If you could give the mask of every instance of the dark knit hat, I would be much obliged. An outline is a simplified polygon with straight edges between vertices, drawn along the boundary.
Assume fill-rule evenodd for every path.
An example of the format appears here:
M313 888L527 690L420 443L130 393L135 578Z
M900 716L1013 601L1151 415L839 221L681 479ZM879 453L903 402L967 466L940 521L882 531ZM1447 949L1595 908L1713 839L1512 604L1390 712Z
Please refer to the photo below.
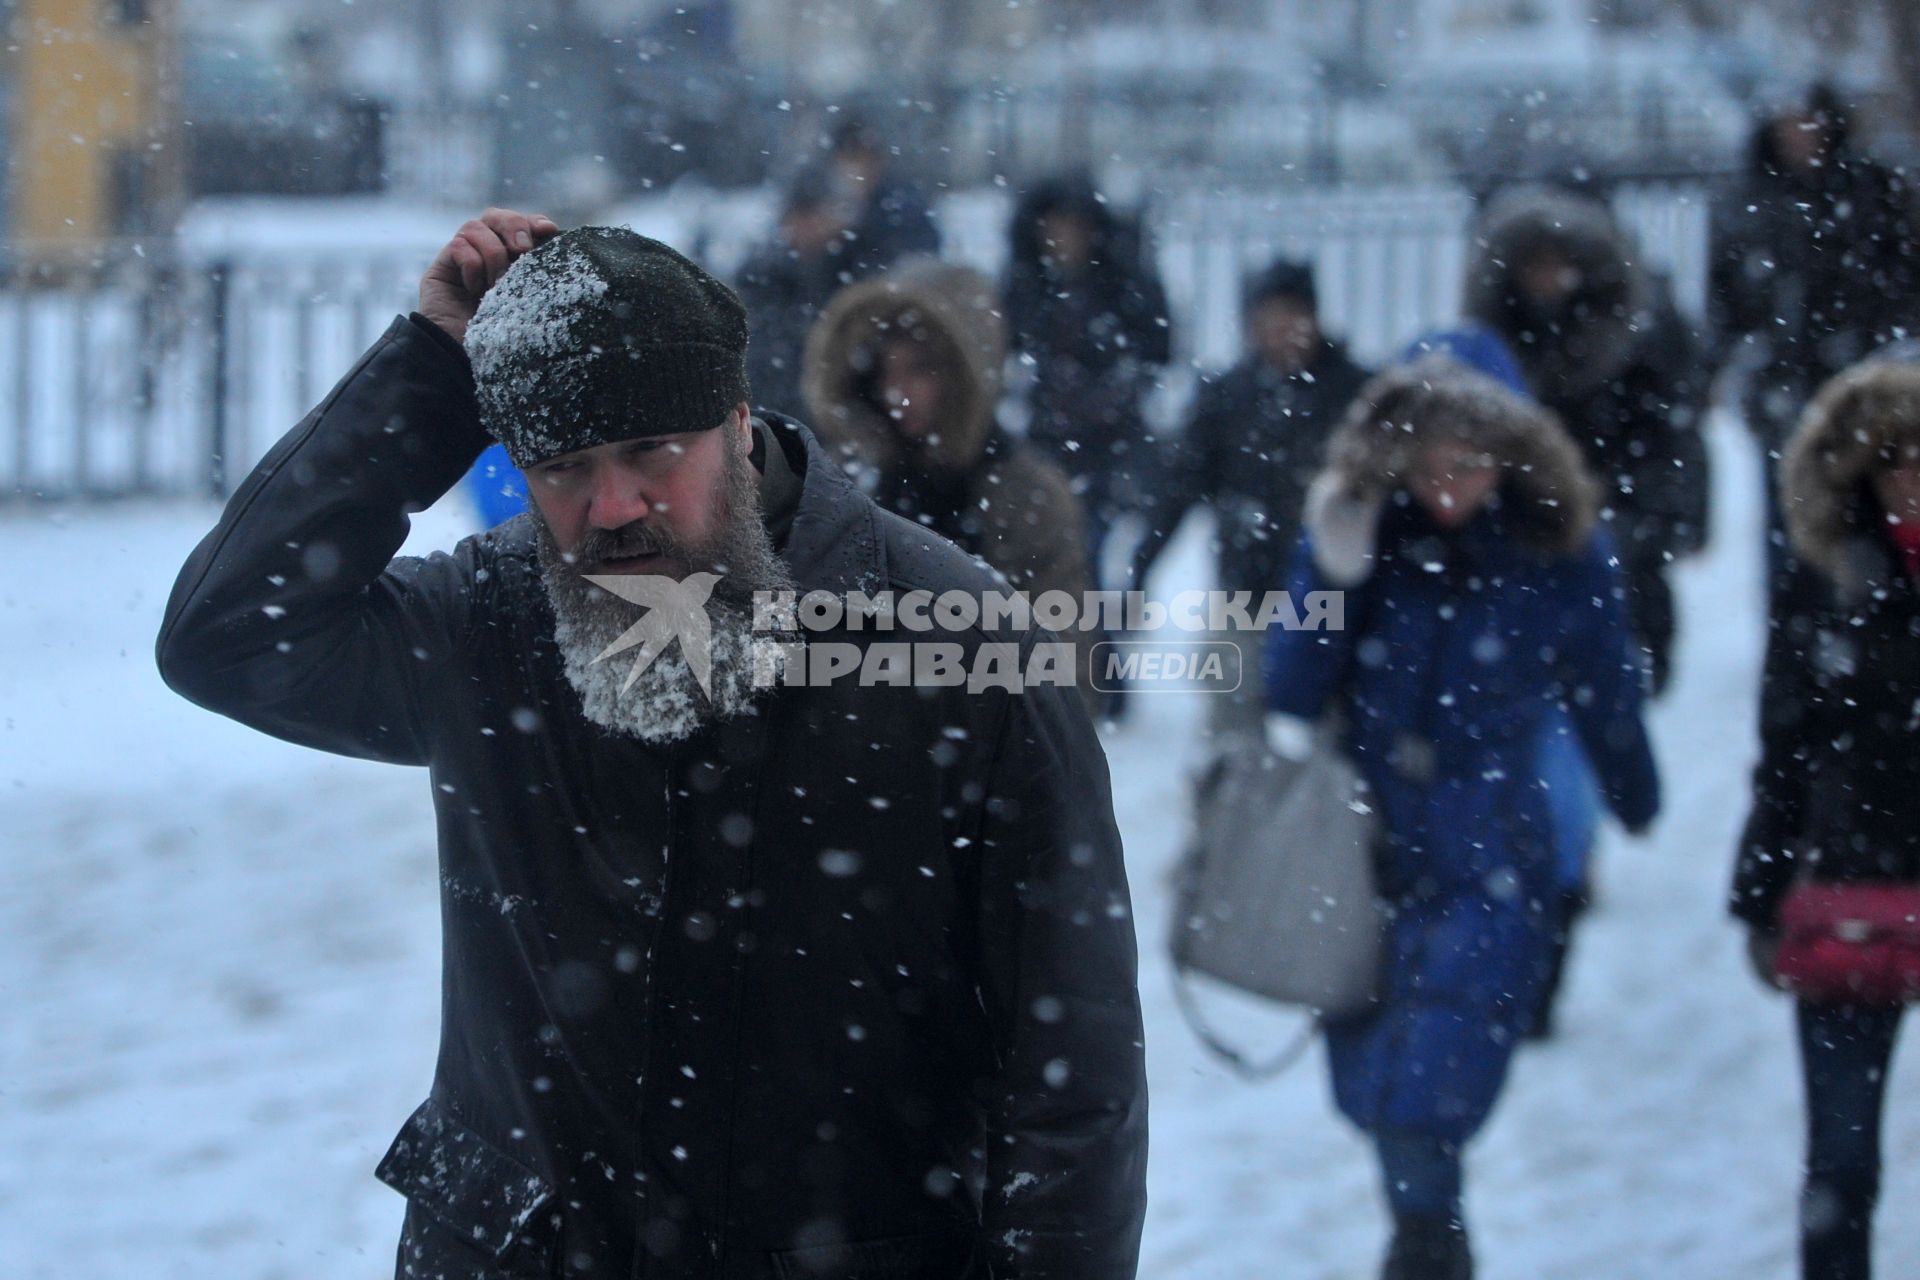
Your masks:
M1281 258L1247 279L1243 293L1243 310L1250 311L1262 302L1278 299L1297 301L1310 310L1317 310L1317 291L1313 267L1306 263Z
M720 424L732 408L749 397L744 361L748 331L744 306L732 291L677 251L623 227L580 227L557 236L520 258L486 294L467 332L482 423L521 468L574 450L621 440L709 429Z

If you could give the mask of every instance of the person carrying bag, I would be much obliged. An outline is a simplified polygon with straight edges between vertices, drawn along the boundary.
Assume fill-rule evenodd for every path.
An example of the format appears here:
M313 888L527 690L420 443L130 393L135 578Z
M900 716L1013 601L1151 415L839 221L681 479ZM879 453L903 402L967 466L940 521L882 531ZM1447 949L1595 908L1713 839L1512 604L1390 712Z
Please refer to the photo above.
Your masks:
M1622 571L1597 517L1597 491L1578 448L1552 414L1452 358L1435 354L1370 381L1329 443L1327 467L1311 488L1289 593L1344 592L1343 629L1268 631L1264 677L1270 710L1309 722L1340 716L1339 749L1364 781L1379 823L1374 889L1387 908L1374 1001L1325 1025L1336 1105L1374 1142L1395 1230L1382 1273L1386 1280L1468 1280L1474 1268L1463 1215L1462 1148L1489 1117L1544 980L1554 923L1544 908L1555 886L1555 810L1539 769L1539 742L1550 715L1567 715L1609 807L1630 831L1645 831L1659 810L1659 780L1640 713L1647 676L1628 632Z
M1793 995L1809 1109L1808 1148L1801 1211L1802 1276L1810 1280L1862 1280L1870 1275L1871 1224L1881 1182L1879 1140L1887 1070L1906 1004L1920 1000L1920 599L1920 364L1886 359L1861 363L1830 381L1814 398L1788 446L1781 470L1781 499L1793 552L1812 569L1811 591L1776 597L1760 701L1761 757L1753 775L1752 807L1739 846L1729 908L1749 929L1750 953L1762 980Z

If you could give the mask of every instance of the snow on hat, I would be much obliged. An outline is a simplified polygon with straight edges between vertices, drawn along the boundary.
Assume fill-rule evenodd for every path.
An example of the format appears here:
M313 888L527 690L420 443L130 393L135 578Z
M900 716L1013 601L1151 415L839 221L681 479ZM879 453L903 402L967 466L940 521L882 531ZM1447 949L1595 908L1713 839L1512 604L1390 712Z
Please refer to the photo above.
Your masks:
M732 291L674 249L623 227L580 227L551 239L515 262L483 299L467 333L482 423L522 469L566 452L614 441L710 429L749 395L744 363L748 325L743 305Z

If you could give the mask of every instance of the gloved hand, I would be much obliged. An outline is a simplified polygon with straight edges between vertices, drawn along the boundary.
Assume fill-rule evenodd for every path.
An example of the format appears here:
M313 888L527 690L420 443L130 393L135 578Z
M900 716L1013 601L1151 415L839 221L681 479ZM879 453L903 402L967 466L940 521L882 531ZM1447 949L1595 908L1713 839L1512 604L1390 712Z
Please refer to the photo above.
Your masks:
M1310 486L1303 513L1303 527L1310 537L1316 566L1330 585L1340 589L1357 587L1370 577L1374 568L1378 525L1383 503L1377 496L1349 494L1330 474L1323 474Z
M1776 930L1756 926L1750 928L1746 939L1748 960L1755 974L1763 985L1778 989L1781 985L1776 965L1781 938Z

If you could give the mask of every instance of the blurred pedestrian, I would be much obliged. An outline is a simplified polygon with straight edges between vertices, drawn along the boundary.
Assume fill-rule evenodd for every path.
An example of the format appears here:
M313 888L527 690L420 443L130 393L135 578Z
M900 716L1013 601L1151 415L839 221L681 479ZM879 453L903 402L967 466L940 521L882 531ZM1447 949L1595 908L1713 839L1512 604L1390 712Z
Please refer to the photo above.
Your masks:
M807 336L835 293L854 278L850 239L835 197L831 174L817 167L799 173L786 191L774 238L750 257L739 273L735 284L749 315L748 375L757 403L791 415L801 412L801 370Z
M1656 693L1666 688L1677 620L1668 576L1670 563L1705 545L1708 493L1706 451L1696 423L1706 384L1700 351L1673 306L1666 283L1637 266L1635 252L1605 205L1580 195L1524 188L1500 197L1486 211L1467 288L1466 317L1500 334L1518 358L1533 396L1560 418L1601 483L1603 508L1629 583L1628 614L1633 633L1648 657Z
M1832 87L1814 87L1803 101L1767 117L1754 129L1744 181L1715 210L1709 283L1711 312L1721 362L1741 370L1743 415L1763 454L1768 480L1768 563L1774 591L1787 590L1795 574L1777 500L1776 465L1814 390L1889 339L1896 329L1911 328L1910 306L1920 271L1911 197L1905 178L1861 153L1854 144L1851 113Z
M1660 787L1641 718L1642 668L1626 628L1623 578L1596 517L1597 495L1577 448L1551 415L1456 361L1432 356L1370 381L1330 443L1328 465L1311 490L1290 591L1343 590L1345 627L1336 631L1270 630L1265 673L1269 705L1287 727L1335 713L1347 748L1377 800L1383 831L1376 881L1391 910L1381 997L1373 1012L1326 1028L1336 1103L1375 1142L1394 1223L1386 1280L1459 1280L1473 1273L1463 1210L1461 1150L1489 1116L1532 1008L1551 929L1543 907L1552 881L1552 813L1535 768L1542 724L1564 707L1600 777L1609 804L1631 831L1645 831L1657 812Z
M1088 543L1095 581L1106 585L1104 554L1108 535L1118 518L1143 509L1145 473L1156 466L1142 409L1143 398L1171 353L1167 306L1158 275L1141 251L1138 229L1116 215L1088 178L1075 176L1045 180L1021 198L1012 220L1005 309L1012 347L1030 366L1028 436L1052 454L1071 477L1088 516Z
M1005 432L997 418L1007 338L992 284L972 269L921 258L843 291L831 304L808 344L804 378L808 407L823 444L878 504L945 537L1005 576L1012 587L1033 596L1053 590L1071 593L1077 603L1092 586L1082 534L1083 517L1064 473L1038 448ZM1083 670L1091 646L1080 645Z
M1214 550L1219 591L1253 593L1254 599L1283 585L1295 544L1307 488L1322 466L1325 443L1368 375L1321 326L1313 270L1309 264L1281 259L1248 277L1242 295L1243 356L1232 368L1204 377L1194 395L1183 432L1165 451L1166 465L1143 485L1153 497L1146 535L1133 557L1132 586L1142 588L1157 557L1189 509L1205 504L1215 517ZM1241 686L1234 693L1208 700L1214 734L1259 736L1264 710L1257 643L1244 645ZM1237 633L1223 637L1237 643L1248 638Z
M939 254L942 238L928 200L917 184L898 172L894 159L897 153L872 123L854 117L842 121L831 134L830 164L836 199L847 243L845 253L852 278L862 278L884 270L906 256Z
M1905 1003L1920 997L1920 755L1916 747L1916 708L1920 706L1920 364L1880 360L1848 370L1819 391L1785 450L1780 493L1793 553L1809 567L1798 592L1777 597L1759 703L1761 756L1753 775L1752 809L1740 842L1730 908L1751 930L1751 952L1763 979L1793 990L1809 1116L1801 1222L1802 1275L1809 1280L1863 1280L1870 1275L1871 1226L1880 1184L1880 1131L1888 1068Z
M1575 927L1591 902L1591 861L1597 839L1601 805L1598 783L1580 742L1577 727L1563 708L1556 708L1542 721L1535 764L1536 775L1546 796L1551 817L1553 868L1551 890L1542 904L1549 932L1543 975L1525 1035L1538 1041L1553 1034L1558 997L1562 988ZM1442 355L1495 380L1516 395L1531 399L1519 362L1498 334L1482 327L1467 325L1422 335L1401 354L1402 363Z

